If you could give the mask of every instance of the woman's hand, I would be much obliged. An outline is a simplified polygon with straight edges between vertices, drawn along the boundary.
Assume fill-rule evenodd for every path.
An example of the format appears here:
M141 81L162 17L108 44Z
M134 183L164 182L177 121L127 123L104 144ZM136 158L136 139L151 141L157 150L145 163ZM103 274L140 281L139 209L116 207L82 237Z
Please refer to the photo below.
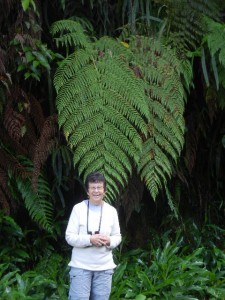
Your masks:
M90 236L90 241L94 246L98 247L105 246L109 246L110 244L110 237L109 237L105 235L99 234L95 234Z

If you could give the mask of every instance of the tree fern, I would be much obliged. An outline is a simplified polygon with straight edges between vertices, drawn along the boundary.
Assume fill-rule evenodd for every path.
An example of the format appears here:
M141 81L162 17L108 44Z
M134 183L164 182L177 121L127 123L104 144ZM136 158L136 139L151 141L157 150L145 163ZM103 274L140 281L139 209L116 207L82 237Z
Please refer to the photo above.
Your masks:
M146 136L147 132L146 121L149 115L148 105L144 93L144 86L142 81L136 77L129 67L125 58L130 52L120 43L108 38L93 43L86 49L78 49L64 61L55 74L54 84L58 93L57 98L57 106L59 114L59 123L63 128L68 138L68 142L74 153L74 164L78 167L79 173L86 177L88 173L94 170L100 170L104 172L108 183L108 199L113 200L118 195L120 188L126 186L133 164L137 166L139 160L142 147L142 140L141 135Z
M150 114L150 120L148 124L148 130L149 136L144 142L142 155L139 167L140 175L147 186L154 199L162 186L166 184L167 180L171 175L173 170L173 164L179 156L183 146L184 140L184 120L183 116L184 108L184 89L181 80L181 74L183 67L172 50L149 38L143 37L139 37L130 42L130 46L133 50L135 54L135 63L139 66L145 85L146 96L148 103Z

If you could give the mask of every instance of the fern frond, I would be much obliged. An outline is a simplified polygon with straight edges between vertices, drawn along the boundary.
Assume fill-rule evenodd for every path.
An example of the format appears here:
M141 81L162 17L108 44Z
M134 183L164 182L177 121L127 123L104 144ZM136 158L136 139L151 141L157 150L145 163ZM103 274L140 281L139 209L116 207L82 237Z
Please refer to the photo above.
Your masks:
M43 126L42 130L41 135L35 146L35 150L33 162L34 166L32 178L32 185L35 191L36 191L37 187L39 174L40 174L42 165L45 163L50 152L55 145L55 138L57 131L58 128L57 123L57 115L55 114L46 119Z
M174 215L174 217L178 220L179 215L178 212L178 208L172 195L167 186L165 186L165 190L168 201L169 206Z
M225 25L221 23L217 22L214 21L208 18L205 18L208 28L208 33L206 36L207 42L210 52L212 56L217 55L219 61L225 68Z
M23 178L24 178L31 175L23 165L24 164L21 164L19 160L6 149L0 149L0 168L2 168L6 172L9 170L13 172L13 174L21 176Z
M181 67L181 76L183 77L184 81L183 86L184 84L185 90L189 92L190 87L193 79L193 70L191 62L186 58L185 57L181 57L180 63Z
M113 201L120 191L120 187L124 187L128 180L128 176L131 172L133 163L137 165L140 157L140 153L142 146L141 134L147 136L146 120L149 118L149 111L146 99L144 93L144 86L141 80L137 78L128 66L125 59L126 55L126 48L116 42L106 38L98 42L92 44L87 50L83 49L76 50L70 57L64 60L55 75L54 81L57 91L57 107L59 114L59 122L68 137L68 142L74 153L74 165L77 165L79 171L84 177L90 172L94 170L101 170L105 174L108 185L108 200Z
M83 28L78 22L71 20L61 20L52 24L50 31L53 37L57 35L61 35L58 37L54 38L54 39L56 43L57 47L62 46L71 47L69 46L87 48L90 46L90 42L88 36L84 33L84 29Z
M45 118L43 110L40 103L36 98L31 95L30 96L31 101L30 110L30 114L35 125L36 129L37 129L39 134L41 133L45 120Z
M168 25L170 32L170 39L174 46L177 47L182 48L186 50L191 49L196 49L200 45L202 38L206 32L204 24L204 20L203 16L208 16L214 19L219 19L219 7L216 1L204 0L182 0L184 1L177 0L169 1L167 3L167 7Z
M131 60L132 56L133 56L132 51L131 51L126 47L124 45L121 41L117 40L114 39L107 36L105 36L101 38L94 43L94 48L98 50L100 56L105 56L103 55L108 54L111 56L118 56L126 58L127 60Z
M53 82L57 92L58 92L63 85L73 76L89 63L92 57L92 51L84 50L85 49L80 49L74 53L70 55L65 59L62 62L56 71L56 73L54 78L54 82Z
M20 113L16 112L11 106L12 105L7 105L6 109L5 110L4 119L3 123L11 138L18 142L19 141L21 140L22 136L22 129L21 129L25 122L25 120L24 116Z
M171 49L164 46L158 42L145 37L135 37L130 45L135 55L135 62L141 69L142 76L145 81L145 90L149 105L149 110L151 115L148 125L148 137L144 142L142 156L139 165L139 169L142 180L145 182L154 200L162 186L166 184L167 180L171 175L173 171L173 166L180 154L184 143L184 120L183 116L184 108L184 96L185 94L181 79L183 68L180 64L174 53Z
M62 273L63 271L67 271L67 264L65 264L65 258L54 252L48 249L47 248L44 257L40 260L35 268L35 270L38 274L42 274L48 278L57 282L63 282Z
M47 231L52 232L53 208L51 196L51 192L48 183L41 174L38 179L38 189L36 193L32 188L31 179L29 178L25 179L21 179L21 177L17 177L16 180L17 187L24 201L26 207L32 219L36 222ZM29 172L33 172L33 166L31 162L26 159L21 158L22 162Z

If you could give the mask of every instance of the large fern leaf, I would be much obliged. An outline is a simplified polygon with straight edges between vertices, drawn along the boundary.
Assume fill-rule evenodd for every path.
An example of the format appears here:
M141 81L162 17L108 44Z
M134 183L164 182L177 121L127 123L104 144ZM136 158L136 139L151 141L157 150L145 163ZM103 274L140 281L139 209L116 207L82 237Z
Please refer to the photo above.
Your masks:
M136 77L129 67L126 61L126 48L118 42L108 38L96 42L86 49L78 49L62 63L55 75L54 83L58 93L57 98L57 107L59 114L59 123L63 128L68 139L68 143L74 152L74 164L78 167L79 173L86 177L88 173L94 170L99 170L103 171L106 177L108 186L107 195L109 200L114 200L120 191L120 188L125 186L132 171L132 166L138 164L142 147L142 140L141 135L146 136L147 132L146 121L149 115L148 105L144 93L144 86L142 81Z
M136 62L141 70L142 77L145 82L145 90L151 116L148 126L148 131L149 135L144 143L142 157L139 166L140 175L147 186L154 199L162 186L166 184L167 180L171 175L173 170L173 164L179 156L183 146L184 140L184 120L183 116L184 108L184 89L182 84L180 75L183 67L177 59L172 50L149 38L143 37L138 37L132 41L130 45L135 55Z

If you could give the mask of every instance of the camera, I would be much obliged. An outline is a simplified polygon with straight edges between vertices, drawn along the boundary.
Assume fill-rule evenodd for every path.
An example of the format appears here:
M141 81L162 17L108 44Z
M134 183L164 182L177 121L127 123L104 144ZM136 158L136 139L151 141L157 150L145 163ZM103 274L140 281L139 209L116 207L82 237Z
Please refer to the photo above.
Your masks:
M87 231L87 232L89 235L93 235L93 233L91 231ZM99 233L99 231L95 231L94 234L100 234Z

